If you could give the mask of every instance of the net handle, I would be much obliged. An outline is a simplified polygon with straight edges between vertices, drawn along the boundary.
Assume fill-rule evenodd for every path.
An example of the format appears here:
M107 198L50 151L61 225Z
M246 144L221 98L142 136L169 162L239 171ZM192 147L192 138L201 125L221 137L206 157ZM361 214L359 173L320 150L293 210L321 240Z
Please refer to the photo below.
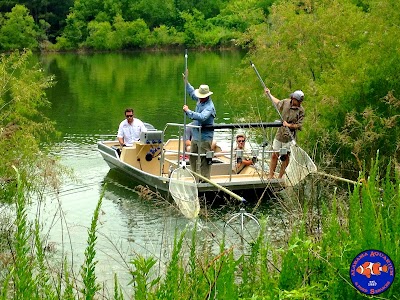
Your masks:
M260 82L264 89L264 90L267 89L267 88L256 67L252 61L250 61L250 63L256 74ZM274 107L279 116L281 121L283 122L283 119L281 114L279 110L275 104L270 93L267 93L267 95ZM287 130L289 134L293 144L296 145L296 142L294 137L292 133L288 127L285 127Z
M234 198L242 202L243 203L245 203L247 201L242 197L222 186L215 182L214 182L198 173L191 170L190 171L191 173L203 180L207 182L221 190L229 195Z
M185 49L185 53L184 58L185 62L184 79L184 105L187 105L187 100L186 85L188 78L188 51L189 50ZM186 120L187 116L185 111L183 112L184 116L183 137L183 149L182 162L186 161L185 160L186 145L185 141L186 135ZM184 164L183 167L185 167Z

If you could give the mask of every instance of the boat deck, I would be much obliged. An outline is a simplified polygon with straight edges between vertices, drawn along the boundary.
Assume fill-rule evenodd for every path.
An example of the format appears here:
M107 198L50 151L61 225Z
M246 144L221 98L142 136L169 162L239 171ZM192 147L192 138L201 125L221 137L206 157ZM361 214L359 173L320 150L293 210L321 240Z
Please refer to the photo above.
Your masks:
M169 191L170 177L173 171L181 166L182 156L185 156L186 166L190 171L192 167L188 159L190 155L199 156L199 154L187 152L183 151L183 142L181 136L163 141L164 136L164 132L158 131L150 131L147 136L146 140L142 140L134 143L131 147L124 147L120 149L118 141L104 141L98 142L98 147L101 154L111 168L116 168L130 175L149 186L158 190ZM251 157L258 160L255 164L246 166L240 169L236 169L236 153L232 145L223 151L219 146L214 150L212 158L211 175L209 182L203 178L197 184L199 193L206 192L214 192L224 188L236 193L241 191L260 190L270 189L276 191L285 188L285 181L282 179L268 179L268 161L265 155L265 147L261 149L262 156L257 154L260 152L252 152ZM263 126L266 124L245 124L247 128ZM265 125L276 127L281 124L274 123ZM233 137L233 130L237 127L231 127ZM195 177L198 172L193 172ZM224 129L227 125L222 125Z

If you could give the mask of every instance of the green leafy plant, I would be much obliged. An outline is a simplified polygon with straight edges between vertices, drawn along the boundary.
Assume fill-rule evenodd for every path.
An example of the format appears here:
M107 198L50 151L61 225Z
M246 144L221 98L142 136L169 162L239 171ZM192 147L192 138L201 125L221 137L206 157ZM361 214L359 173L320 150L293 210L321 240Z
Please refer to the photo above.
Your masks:
M95 269L97 262L95 259L96 253L96 249L95 249L97 237L96 232L100 209L101 207L103 194L102 194L95 209L91 224L91 226L88 230L88 234L87 247L85 251L85 261L81 268L81 273L83 284L82 292L86 299L94 299L95 294L101 289L100 285L96 281L97 277L96 274Z

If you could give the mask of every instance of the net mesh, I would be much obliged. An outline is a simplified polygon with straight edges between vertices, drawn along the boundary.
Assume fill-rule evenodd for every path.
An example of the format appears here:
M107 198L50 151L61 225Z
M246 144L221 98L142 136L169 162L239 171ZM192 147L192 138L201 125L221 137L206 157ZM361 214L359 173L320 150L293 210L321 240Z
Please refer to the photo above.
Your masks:
M285 171L286 175L285 176L285 184L288 186L295 186L301 181L309 174L317 171L317 167L307 153L303 149L296 145L292 145L290 149L291 150L290 161Z
M198 196L198 191L196 181L194 177L187 168L181 168L183 167L173 170L170 178L169 189L170 193L182 214L186 217L190 219L195 219L198 215L200 210L200 206Z

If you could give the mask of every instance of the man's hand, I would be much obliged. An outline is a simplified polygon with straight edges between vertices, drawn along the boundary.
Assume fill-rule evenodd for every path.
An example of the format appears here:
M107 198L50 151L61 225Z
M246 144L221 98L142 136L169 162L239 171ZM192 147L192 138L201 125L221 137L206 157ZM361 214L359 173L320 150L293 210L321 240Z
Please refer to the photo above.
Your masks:
M184 105L183 107L183 111L187 112L189 109L187 105Z
M285 121L282 122L284 123L282 123L284 127L287 127L294 130L295 128L296 130L296 124L292 124Z
M185 73L182 73L182 77L184 82L185 82L185 85L187 83L188 71L187 69Z

